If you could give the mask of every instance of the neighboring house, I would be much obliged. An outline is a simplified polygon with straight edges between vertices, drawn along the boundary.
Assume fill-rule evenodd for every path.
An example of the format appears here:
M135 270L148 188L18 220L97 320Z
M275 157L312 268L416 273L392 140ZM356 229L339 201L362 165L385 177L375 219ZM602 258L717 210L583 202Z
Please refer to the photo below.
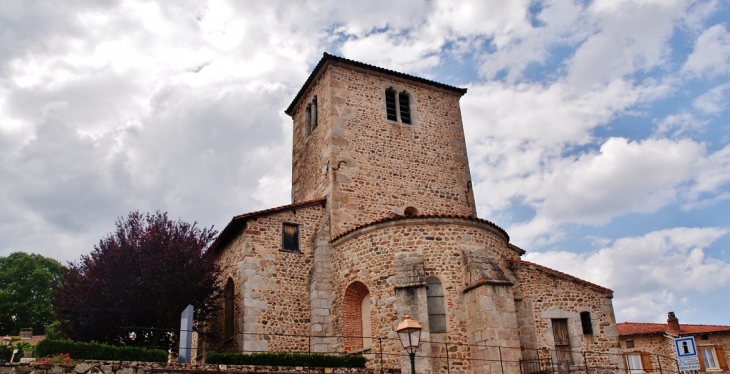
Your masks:
M673 312L669 312L667 324L626 322L617 324L621 349L624 356L625 367L632 372L646 372L658 370L662 368L676 372L677 368L674 338L692 336L695 340L700 360L700 372L717 373L730 373L727 362L730 358L730 326L681 324Z
M590 365L592 372L616 370L621 364L611 290L521 259L525 251L510 243L509 234L493 222L477 217L459 101L465 89L325 54L285 112L293 118L292 204L234 216L208 251L218 257L224 275L225 295L220 316L212 325L219 333L218 348L242 351L288 351L338 353L363 352L369 359L369 367L391 369L410 368L394 330L407 314L424 326L417 361L417 372L490 373L508 374L543 370L545 361L583 369Z

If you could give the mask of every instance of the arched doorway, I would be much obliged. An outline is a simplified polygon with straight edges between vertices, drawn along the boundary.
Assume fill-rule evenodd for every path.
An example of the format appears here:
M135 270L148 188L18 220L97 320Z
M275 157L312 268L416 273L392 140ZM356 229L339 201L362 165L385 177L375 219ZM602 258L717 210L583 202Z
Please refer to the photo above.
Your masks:
M353 282L346 290L343 298L342 321L342 328L344 339L345 350L353 351L372 347L372 307L368 288L362 282Z

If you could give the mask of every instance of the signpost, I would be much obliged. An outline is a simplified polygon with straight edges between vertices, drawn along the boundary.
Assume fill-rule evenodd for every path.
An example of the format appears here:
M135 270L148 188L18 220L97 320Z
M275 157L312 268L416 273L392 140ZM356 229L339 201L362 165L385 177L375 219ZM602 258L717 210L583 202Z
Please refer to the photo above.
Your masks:
M700 370L699 359L696 348L694 337L683 337L679 338L675 338L674 341L676 354L677 354L679 370L682 371L687 371Z

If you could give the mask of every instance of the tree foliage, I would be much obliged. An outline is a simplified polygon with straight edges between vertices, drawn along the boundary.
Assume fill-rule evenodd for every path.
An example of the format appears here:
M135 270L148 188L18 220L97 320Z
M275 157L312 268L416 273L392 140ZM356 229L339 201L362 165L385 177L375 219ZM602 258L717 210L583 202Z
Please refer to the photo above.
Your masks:
M82 256L79 262L70 264L64 283L58 288L54 298L54 307L60 321L60 329L65 336L80 341L117 342L121 326L138 326L175 329L179 327L181 313L189 303L196 308L196 318L204 318L210 311L212 299L218 296L219 267L213 256L206 255L205 250L217 233L212 227L201 229L195 224L169 220L166 213L144 214L132 211L126 218L119 218L116 223L116 231L101 239L90 254Z
M32 327L35 335L44 333L45 326L50 324L56 320L51 303L53 285L61 281L63 266L56 260L36 254L29 254L21 252L15 252L6 257L0 257L0 335L17 335L20 328Z

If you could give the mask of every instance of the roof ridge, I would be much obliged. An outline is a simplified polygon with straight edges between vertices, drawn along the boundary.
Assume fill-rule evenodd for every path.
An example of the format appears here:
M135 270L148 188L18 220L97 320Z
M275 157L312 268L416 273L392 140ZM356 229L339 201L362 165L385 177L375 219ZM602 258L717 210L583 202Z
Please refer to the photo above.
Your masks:
M522 263L540 268L557 274L583 283L599 289L605 292L613 293L613 290L583 279L560 271L549 267L528 261L520 259L515 260L511 259L508 259L507 262L516 263Z
M439 88L459 93L461 96L467 92L467 88L461 88L449 85L424 78L408 74L349 59L341 57L324 52L322 57L312 71L303 85L297 93L292 101L285 111L286 114L291 115L294 108L304 95L311 83L327 63L331 61L345 63L349 65L378 72L383 73L429 85Z
M356 226L337 235L330 239L330 243L331 243L351 233L367 227L381 223L411 219L426 218L452 218L469 220L489 224L505 236L506 241L509 242L509 235L504 229L492 222L472 215L463 215L443 213L435 213L433 214L421 214L409 216L393 214L365 223Z

